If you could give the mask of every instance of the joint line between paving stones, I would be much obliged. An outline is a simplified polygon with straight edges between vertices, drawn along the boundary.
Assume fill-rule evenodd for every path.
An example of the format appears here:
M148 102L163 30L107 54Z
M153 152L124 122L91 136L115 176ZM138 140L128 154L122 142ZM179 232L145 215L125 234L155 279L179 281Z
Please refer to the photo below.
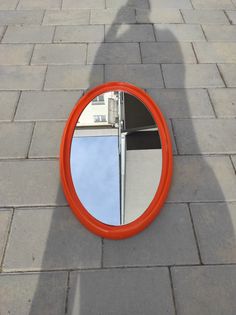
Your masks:
M200 24L200 27L203 33L205 39L208 43L208 40L204 30L202 24Z
M32 60L35 48L36 44L34 44L33 47L31 55L29 60L29 64L27 65L31 65Z
M174 291L173 281L171 273L170 267L168 267L169 278L170 282L171 291L173 303L175 315L177 315L177 311L176 302Z
M18 10L18 5L19 7L20 0L18 0L17 4L14 10Z
M183 20L184 24L187 24L182 11L183 10L179 9L180 14ZM178 24L183 24L181 23L180 23Z
M200 247L198 241L196 232L193 219L190 206L190 203L187 203L187 205L190 217L192 227L195 240L198 254L199 260L201 265L203 265L203 264L200 251Z
M45 18L46 12L47 10L45 8L43 15L42 20L40 25L43 26L43 23Z
M25 158L29 159L29 155L32 144L33 136L36 124L36 122L33 123L33 128L32 128L30 140L27 153L27 157Z
M141 44L139 41L138 46L139 46L140 60L141 64L143 64L143 60L141 50Z
M0 39L0 42L1 44L4 37L9 26L7 24L5 28L5 29Z
M85 61L85 65L88 65L88 42L86 45L86 50Z
M192 41L191 43L190 43L195 57L196 59L197 64L199 64L199 62L194 46Z
M192 0L189 0L189 1L191 5L193 10L195 10L195 8L192 2Z
M172 139L174 143L176 148L176 152L177 154L176 153L177 156L181 154L180 153L177 145L177 138L175 132L174 125L172 120L174 119L171 118L169 119L172 131L173 137L173 139Z
M223 10L224 15L225 15L228 20L230 25L234 24L233 23L229 16L228 15L226 11L227 10Z
M166 84L165 83L163 71L162 64L159 64L160 68L161 75L163 82L163 86L165 90L166 88Z
M236 168L233 162L232 157L233 156L229 155L230 160L234 170L234 171L236 175Z
M56 26L54 26L54 29L51 43L52 44L56 43L55 42Z
M43 83L42 88L41 92L42 91L46 91L43 89L45 89L46 77L47 77L48 65L46 65L46 69Z
M10 235L10 234L12 227L13 218L15 210L15 209L11 207L12 211L12 213L9 226L8 230L5 244L3 252L2 259L0 265L0 275L3 271L1 270L3 269L3 265L6 253L6 251Z
M11 122L12 120L12 123L15 119L16 114L18 107L19 102L21 97L22 91L20 91L17 99L16 104L12 118Z
M221 78L225 86L226 88L227 86L227 85L223 75L221 72L219 67L217 63L216 62L216 66L217 68Z
M66 288L65 304L65 314L69 313L68 312L68 305L69 291L70 275L70 271L68 271L67 279Z
M217 113L216 113L214 105L212 100L208 89L206 89L206 90L210 103L216 119L217 117L218 119Z
M88 22L90 26L91 24L92 18L91 20L92 14L92 10L90 8L89 13L89 17Z

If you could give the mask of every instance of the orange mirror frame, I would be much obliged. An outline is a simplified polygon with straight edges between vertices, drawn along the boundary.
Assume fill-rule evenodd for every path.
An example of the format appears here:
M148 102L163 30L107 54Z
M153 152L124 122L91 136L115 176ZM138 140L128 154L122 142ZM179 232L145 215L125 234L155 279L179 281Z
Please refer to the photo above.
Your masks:
M121 239L130 237L140 232L148 226L155 218L159 213L166 199L170 186L173 169L173 163L171 139L167 124L163 115L157 105L145 91L131 84L124 82L109 82L98 86L85 93L83 97L76 103L69 117L63 133L60 150L60 171L62 186L67 200L74 214L84 226L92 232L102 237L112 239ZM152 115L158 129L161 141L162 155L162 169L160 182L157 188L155 195L150 204L143 214L135 220L125 225L117 226L108 225L101 222L94 218L83 205L77 195L73 183L71 173L70 160L71 144L75 126L81 114L87 105L97 96L106 92L115 91L113 90L125 92L131 94L143 102Z

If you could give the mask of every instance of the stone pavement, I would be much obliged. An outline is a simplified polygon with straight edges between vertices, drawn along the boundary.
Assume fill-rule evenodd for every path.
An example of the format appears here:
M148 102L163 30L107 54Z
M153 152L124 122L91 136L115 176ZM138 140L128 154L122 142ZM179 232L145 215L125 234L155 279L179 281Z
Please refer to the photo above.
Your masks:
M66 314L95 315L167 314L174 315L236 315L236 71L236 0L0 0L0 220L0 315ZM168 120L173 137L174 155L174 174L172 187L166 204L160 215L151 226L142 233L130 239L119 241L104 240L89 233L75 218L68 207L60 186L58 160L60 139L65 122L76 101L87 88L110 80L119 80L131 82L146 90L157 102Z

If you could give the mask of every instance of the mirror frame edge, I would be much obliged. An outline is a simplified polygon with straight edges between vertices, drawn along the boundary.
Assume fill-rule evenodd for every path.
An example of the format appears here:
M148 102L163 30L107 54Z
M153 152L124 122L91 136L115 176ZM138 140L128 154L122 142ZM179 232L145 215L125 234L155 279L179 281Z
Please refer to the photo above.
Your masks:
M62 186L65 196L71 209L79 221L89 230L98 236L110 239L123 239L133 236L146 228L155 218L159 214L168 194L171 182L173 171L173 166L172 143L168 126L164 117L158 106L146 92L138 87L126 82L107 82L89 90L77 101L66 123L62 137L60 149L60 174ZM93 98L100 94L111 91L112 90L119 90L131 94L140 100L148 109L152 115L154 120L158 127L162 146L162 167L161 178L156 193L148 207L140 217L128 224L119 226L113 226L102 223L96 219L86 210L76 194L73 183L70 168L70 155L71 143L75 126L79 117L86 106L91 102Z

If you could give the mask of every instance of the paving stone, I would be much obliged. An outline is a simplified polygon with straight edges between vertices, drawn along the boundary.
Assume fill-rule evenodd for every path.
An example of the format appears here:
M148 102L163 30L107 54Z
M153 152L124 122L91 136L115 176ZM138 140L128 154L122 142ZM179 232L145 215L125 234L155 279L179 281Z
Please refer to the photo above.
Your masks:
M27 156L28 151L32 134L33 127L33 123L14 123L8 122L6 123L0 123L0 145L1 149L0 154L0 158L26 158Z
M203 29L207 39L210 41L236 41L236 26L234 25L203 25Z
M74 65L69 65L67 66L49 66L48 68L45 85L45 90L54 90L67 89L71 90L76 89L86 89L99 84L103 83L103 66L97 65L92 66L88 65L82 65L78 66Z
M209 93L215 110L218 117L236 117L236 89L230 88L232 89L225 88L221 88L223 89L209 89Z
M33 134L32 141L29 153L29 157L59 157L60 144L63 130L65 125L65 122L37 122L35 126L34 132Z
M19 5L18 3L17 9L21 10L24 9L60 9L61 5L61 0L36 0L38 1L30 0L20 0Z
M153 315L157 313L175 315L168 272L167 268L162 267L160 268L152 268L146 269L142 268L136 269L122 269L104 270L80 272L72 272L70 279L70 286L68 311L70 315L81 314L126 314L135 315L148 314Z
M232 153L236 153L236 126L235 119L191 119L177 119L173 120L174 130L177 142L178 152L181 154L204 154L213 153L217 154Z
M0 25L7 25L26 24L41 24L43 18L44 12L42 11L29 11L31 10L22 11L24 10L20 11L16 10L16 11L11 10L9 11L3 10L5 11L0 11Z
M190 43L181 43L181 46L179 43L173 42L160 42L158 43L141 43L141 47L142 61L144 63L196 63L196 59L191 45Z
M231 24L236 24L236 11L234 10L235 11L231 10L232 11L227 10L226 13L228 17Z
M183 23L183 20L179 10L177 9L161 8L163 9L161 9L154 8L150 10L144 9L137 9L136 12L136 18L138 23Z
M42 273L0 274L0 289L1 299L0 310L1 314L31 314L38 315L43 313L50 315L55 314L64 315L65 309L67 274L66 272L52 272L54 273L46 272Z
M105 41L108 42L146 42L155 41L155 39L152 25L141 24L131 25L133 24L129 25L111 25L113 26L107 25L105 27Z
M134 237L120 241L104 240L104 248L103 252L104 266L108 267L115 266L144 266L161 265L184 264L193 264L199 262L196 245L194 238L190 217L187 206L182 204L166 204L161 213L155 221L142 233Z
M91 12L90 23L93 24L115 24L130 23L134 23L136 22L135 11L134 9L128 7L126 8L122 8L119 10L111 8L105 9L92 9Z
M236 189L236 179L232 165L228 157L218 156L211 157L207 156L175 156L174 161L174 172L171 189L168 198L169 201L174 202L184 202L219 201L235 201L236 197L235 193Z
M190 267L176 267L172 269L172 276L177 312L182 315L198 315L196 314L207 315L211 314L218 315L225 314L230 315L234 315L236 308L235 294L236 290L236 266L194 266Z
M143 88L163 88L163 83L161 71L159 65L151 65L147 64L145 65L109 65L105 66L105 81L123 81L131 83Z
M23 92L21 95L16 113L15 120L35 121L46 120L66 120L69 114L77 101L82 95L81 91L72 92L56 91L58 92L52 91L48 92Z
M0 47L0 64L3 65L25 65L29 64L33 49L33 45L29 45L7 44L1 44Z
M0 161L0 171L1 175L0 182L0 196L1 194L0 206L6 206L49 205L65 205L66 203L65 199L60 187L59 178L59 166L58 161L40 160L41 161L31 160L20 160L16 161Z
M74 25L85 24L89 24L89 15L90 13L88 9L77 10L73 9L75 10L50 10L46 11L43 21L44 26L45 25Z
M142 8L149 8L149 0L114 0L106 0L106 7L109 8L120 8L125 7Z
M217 69L216 65L210 64L188 64L184 65L178 64L165 64L162 66L164 79L167 88L185 88L218 87L224 87L224 84Z
M192 204L191 209L193 220L198 241L200 249L202 260L204 264L235 263L236 261L236 240L235 236L236 220L236 204L214 203L208 203L206 204Z
M80 26L58 26L56 27L56 31L54 39L54 42L103 42L104 40L104 26L100 25L86 25L88 26L82 25L78 25Z
M191 1L189 0L177 0L179 1L171 0L149 0L150 2L150 7L151 9L156 8L173 8L184 9L182 8L190 9L192 8Z
M141 63L140 51L138 43L104 43L100 44L88 44L88 50L87 63L90 64L125 64L129 63L133 64L137 63Z
M35 47L31 63L36 65L39 64L85 64L86 60L86 52L87 48L85 44L37 44Z
M153 98L157 103L166 117L171 118L189 118L214 117L214 113L206 90L200 89L148 89L147 93L148 92Z
M8 121L12 120L15 110L19 96L19 93L17 92L7 92L1 91L0 94L0 121Z
M233 3L229 0L192 0L192 5L193 3L194 8L199 9L225 9L234 8Z
M105 8L105 0L85 0L87 1L81 0L63 0L62 3L62 7L63 9L68 8L86 8L90 9L95 8Z
M157 41L168 41L166 42L173 41L184 41L186 42L199 41L205 40L202 30L200 26L201 25L181 24L154 24L154 29L156 33Z
M205 10L182 10L182 12L184 19L187 22L185 23L196 24L229 24L229 22L226 16L223 11L217 10L209 10L203 9Z
M220 42L208 43L210 42L202 43L198 42L193 44L198 59L200 63L236 63L236 43L226 43Z
M17 5L19 0L1 0L0 5L0 9L3 10L13 10L15 9Z
M21 26L20 25L16 26L9 26L2 40L3 43L48 43L52 42L54 27L50 26L25 25Z
M61 269L86 268L93 268L101 266L101 239L86 230L79 222L68 207L59 207L57 208L31 208L16 210L15 212L4 261L3 266L3 271L24 270L38 270Z
M236 64L220 64L219 67L220 71L222 74L226 83L227 87L236 87Z
M38 90L42 88L43 84L46 67L44 66L0 66L0 90Z
M5 247L7 239L8 233L10 227L10 223L12 214L12 210L10 209L0 209L0 266L3 256Z

